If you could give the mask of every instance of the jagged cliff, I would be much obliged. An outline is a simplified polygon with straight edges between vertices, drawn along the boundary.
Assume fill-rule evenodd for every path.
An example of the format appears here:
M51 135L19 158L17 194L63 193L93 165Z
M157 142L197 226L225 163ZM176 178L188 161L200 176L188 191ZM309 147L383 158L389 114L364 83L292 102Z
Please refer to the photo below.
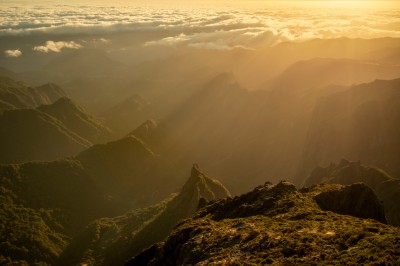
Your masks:
M236 265L247 264L264 265L268 264L285 265L316 265L327 264L331 265L381 263L399 263L400 229L386 225L377 220L384 221L384 217L381 204L372 191L367 186L360 184L350 186L330 185L313 186L307 189L298 190L291 184L285 181L275 185L268 183L238 197L225 199L209 203L192 218L180 223L165 242L154 245L129 261L126 265ZM344 195L340 204L328 202L332 192ZM357 198L359 203L354 208L352 198ZM363 212L363 207L376 211ZM345 215L335 212L346 213Z
M159 241L161 241L169 235L173 228L178 222L191 216L196 212L198 205L200 199L207 201L215 200L228 197L230 194L226 188L218 181L205 175L195 164L191 171L191 175L178 194L174 195L155 205L148 208L134 210L118 217L112 218L103 218L91 223L81 235L76 238L60 259L60 264L67 265L83 264L92 265L121 265L132 256L137 254L146 248Z

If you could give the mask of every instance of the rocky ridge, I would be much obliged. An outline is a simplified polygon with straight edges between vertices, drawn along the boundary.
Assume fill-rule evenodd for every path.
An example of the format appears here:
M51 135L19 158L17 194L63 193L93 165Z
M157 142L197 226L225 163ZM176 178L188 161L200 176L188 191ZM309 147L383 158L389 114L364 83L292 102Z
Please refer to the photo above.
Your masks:
M311 265L332 264L330 265L381 263L399 263L400 230L377 221L383 220L381 204L367 186L360 184L350 186L328 185L318 185L307 189L297 190L293 184L284 181L274 185L267 183L242 196L211 202L197 212L194 217L179 224L165 242L154 245L129 261L126 265L236 265L240 264L251 265L264 265L268 264L289 265L304 264ZM367 197L369 206L379 211L365 215L364 219L357 218L358 210L352 210L345 215L330 211L335 209L335 205L321 204L323 198L328 197L333 190L339 193L350 193L354 196ZM351 205L350 197L345 197L344 204Z

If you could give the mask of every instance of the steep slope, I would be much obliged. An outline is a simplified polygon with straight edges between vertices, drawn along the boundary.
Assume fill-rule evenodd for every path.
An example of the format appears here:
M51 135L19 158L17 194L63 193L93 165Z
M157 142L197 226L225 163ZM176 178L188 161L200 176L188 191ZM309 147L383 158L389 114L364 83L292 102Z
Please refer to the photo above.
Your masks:
M0 115L0 148L1 146L0 159L0 163L8 163L23 162L35 160L49 160L73 155L83 150L91 145L91 143L70 130L62 123L58 120L42 112L32 109L23 109L19 110L9 110Z
M41 263L55 264L56 260L67 245L71 237L82 227L90 221L95 218L114 213L114 204L98 191L96 184L84 171L81 164L75 160L61 160L55 162L29 163L18 165L0 166L0 183L1 187L0 200L1 204L0 211L0 247L0 261L7 262L11 265L28 265L36 262Z
M148 179L150 172L154 171L154 168L158 161L157 155L150 150L144 142L134 137L130 136L122 139L104 144L95 145L79 154L76 158L81 161L85 169L90 172L92 176L96 177L96 180L105 191L109 192L111 197L115 197L124 200L128 200L134 196L135 200L140 201L142 198L149 199L149 188L154 186L155 179Z
M66 97L66 94L60 87L53 83L49 83L33 88L36 90L44 94L49 98L51 104L52 103L63 97ZM47 104L45 103L40 103L43 104Z
M180 177L179 172L172 168L158 156L148 149L143 142L134 137L127 137L118 141L100 145L95 145L75 157L51 162L33 162L16 165L0 165L0 247L0 261L7 261L11 264L26 265L37 263L56 265L61 254L77 233L82 231L89 222L102 217L113 217L124 214L129 210L146 207L159 201L172 193L180 183ZM213 189L212 184L207 184Z
M293 185L287 182L282 182L276 185L267 184L239 197L230 198L210 203L196 213L194 218L186 220L177 226L166 242L157 244L143 252L130 261L125 265L207 265L211 264L222 265L247 264L264 265L268 264L287 265L312 265L329 264L340 265L349 264L390 263L394 264L399 263L400 229L376 221L384 218L381 205L371 190L365 186L358 184L356 188L324 185L298 191ZM333 191L346 191L352 194L350 198L360 196L361 208L370 208L378 210L362 218L356 218L357 214L351 212L346 215L328 211L332 206L321 206L314 199L329 194ZM351 205L353 202L347 201L344 206Z
M153 244L164 239L172 230L175 225L181 220L190 217L196 212L200 199L207 201L220 199L231 196L223 185L214 179L210 178L202 173L199 169L197 165L194 165L189 179L177 195L173 195L158 204L148 208L136 210L115 218L104 218L94 222L78 237L66 251L60 260L63 265L81 264L94 265L121 265L134 254L136 254Z
M134 94L116 105L101 115L103 116L107 124L107 125L115 131L122 135L126 135L130 131L140 125L147 118L151 116L149 108L149 103L142 97L138 95Z
M131 136L135 136L145 141L149 141L157 128L158 125L157 124L154 120L147 120L134 130L128 134L128 136L133 135Z
M66 97L62 97L52 104L50 105L40 105L37 109L57 119L63 123L69 129L76 133L80 136L88 140L93 143L105 142L110 140L112 136L111 130L106 127L103 122L97 119L91 115L85 110L79 106L70 99Z
M305 183L306 186L322 183L339 184L349 185L353 183L362 182L371 187L379 198L384 203L385 209L385 213L389 224L400 226L400 179L397 179L390 176L382 170L374 167L363 166L360 162L352 162L342 159L339 164L331 164L325 168L317 167L312 171Z
M66 96L65 92L61 88L54 84L47 84L37 87L29 87L22 83L9 78L4 77L0 77L0 101L8 104L9 107L3 106L0 110L7 110L19 108L34 108L42 104L50 104L59 98Z
M354 161L360 160L369 165L374 165L387 171L396 176L400 176L399 162L400 158L400 152L398 148L400 144L400 129L398 121L400 121L400 79L386 81L378 80L371 83L358 85L346 90L320 99L315 109L304 148L301 165L298 176L304 178L315 167L319 165L327 165L332 162L338 161L342 158L347 158Z
M63 157L74 155L95 143L104 142L110 140L113 136L111 130L104 126L102 122L95 118L68 98L62 97L55 102L49 105L42 105L35 109L29 109L9 110L0 115L0 142L3 148L0 153L0 162L5 163L14 163L25 162L33 160L52 160Z

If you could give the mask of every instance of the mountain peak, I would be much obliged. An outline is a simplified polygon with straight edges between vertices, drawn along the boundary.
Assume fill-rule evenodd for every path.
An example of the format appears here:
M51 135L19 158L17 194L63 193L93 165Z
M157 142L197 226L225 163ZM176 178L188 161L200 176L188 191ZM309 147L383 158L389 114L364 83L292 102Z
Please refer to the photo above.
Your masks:
M143 140L147 140L148 138L151 134L157 127L157 123L153 120L147 120L134 130L132 132L128 134L128 136L132 135L137 137Z
M202 171L197 164L193 164L191 171L191 174L188 180L184 185L182 189L180 195L180 196L194 199L193 204L197 210L198 202L202 197L208 201L229 197L230 195L229 191L217 180L206 175Z
M111 139L112 134L111 130L104 125L103 122L94 117L90 114L83 108L71 99L67 97L61 97L56 101L52 104L48 105L42 105L37 109L42 112L46 113L56 118L65 124L69 128L75 132L79 135L92 142L97 143L107 141Z
M191 171L191 178L195 178L202 174L202 173L198 165L199 164L194 163L196 164L193 164Z

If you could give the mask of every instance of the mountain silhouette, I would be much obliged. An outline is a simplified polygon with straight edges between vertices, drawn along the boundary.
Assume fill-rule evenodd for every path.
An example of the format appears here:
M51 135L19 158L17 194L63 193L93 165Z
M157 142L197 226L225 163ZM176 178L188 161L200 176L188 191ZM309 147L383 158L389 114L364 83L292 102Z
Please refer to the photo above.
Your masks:
M52 104L56 100L62 97L66 97L66 94L61 88L56 85L51 83L47 84L37 87L30 87L22 83L9 78L4 77L0 77L0 103L4 107L1 107L0 111L5 110L17 109L26 108L35 108L42 104Z
M37 109L54 117L60 121L65 125L71 130L76 133L80 136L88 140L93 143L98 143L108 141L112 138L112 134L111 130L104 126L104 123L91 115L85 110L70 99L66 97L62 97L52 104L50 105L43 105L37 108Z
M3 148L0 153L0 162L5 163L12 163L25 162L35 160L51 160L74 155L96 143L110 140L113 136L111 131L100 121L89 114L82 108L68 98L62 97L55 102L49 105L42 105L35 109L17 109L4 111L0 116L0 141Z
M344 158L354 161L360 160L368 165L374 165L387 171L396 176L400 176L399 160L400 156L398 149L394 148L400 145L399 140L400 128L397 123L400 117L399 103L400 99L400 79L393 80L378 80L370 83L353 86L349 89L320 99L314 111L304 149L298 178L304 178L315 167L319 165L326 165Z

